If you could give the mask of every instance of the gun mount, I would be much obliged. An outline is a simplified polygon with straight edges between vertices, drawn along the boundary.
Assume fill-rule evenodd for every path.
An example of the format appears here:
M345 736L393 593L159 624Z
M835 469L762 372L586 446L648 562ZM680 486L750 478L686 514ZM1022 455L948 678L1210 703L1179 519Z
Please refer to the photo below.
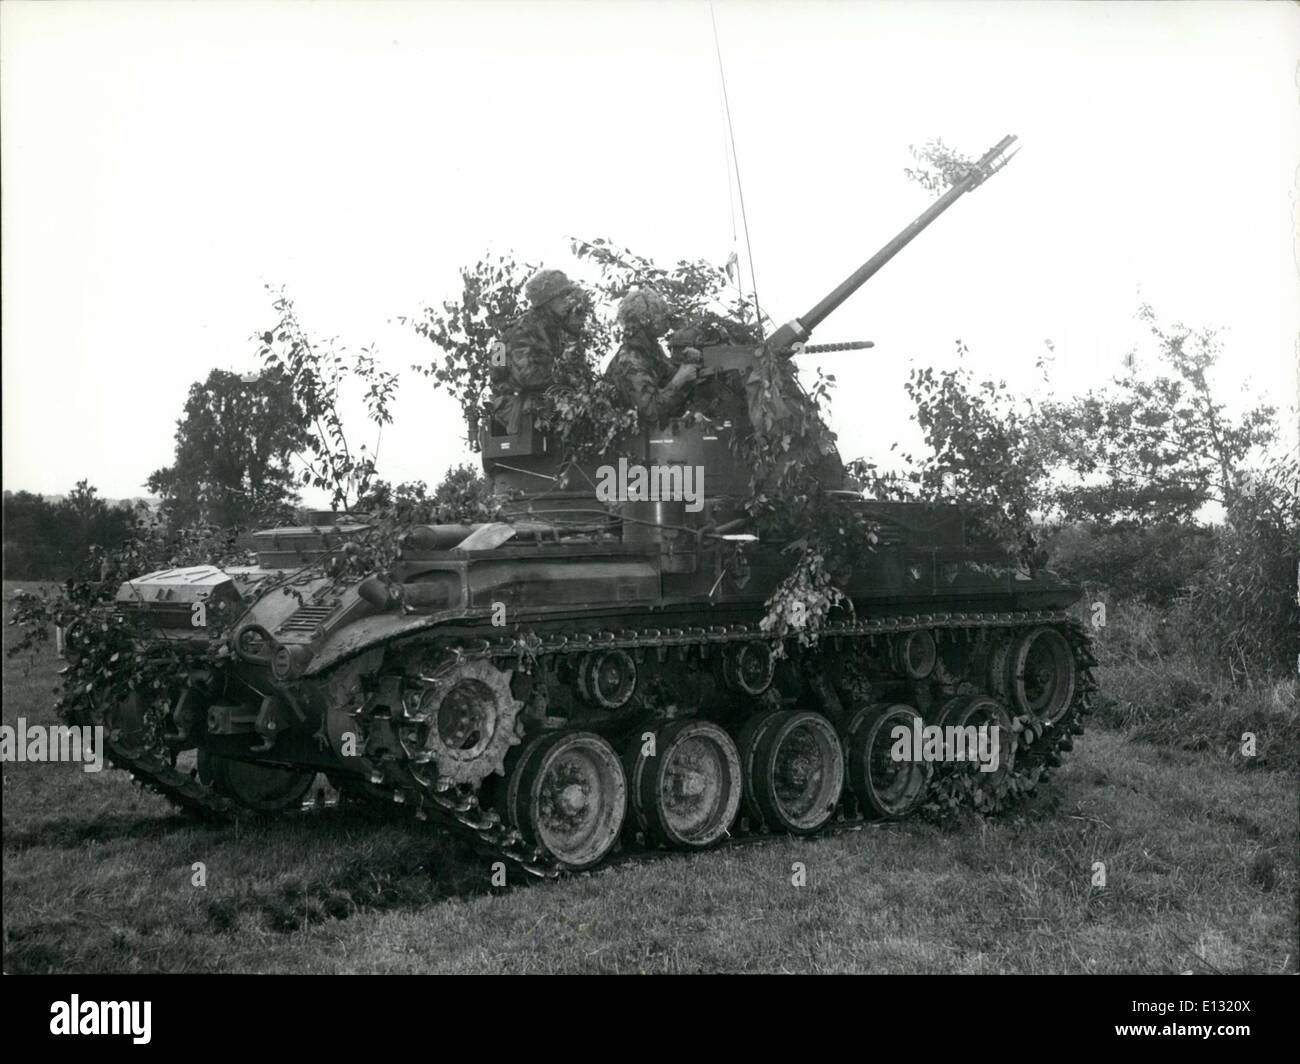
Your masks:
M738 497L747 490L750 472L737 462L731 441L746 430L749 416L742 383L734 378L749 372L763 353L774 353L785 358L800 354L871 348L871 342L808 345L810 333L961 197L987 180L1016 154L1009 150L1018 138L1009 134L992 147L935 201L804 314L779 327L759 345L720 344L699 346L700 387L726 391L723 381L730 375L733 383L730 396L723 396L710 425L676 422L643 431L638 438L621 440L618 452L635 461L703 465L708 495ZM484 469L495 490L531 496L541 494L554 501L565 495L570 484L594 483L594 469L567 469L555 443L538 430L527 414L517 433L509 434L491 427L480 435ZM838 488L844 476L838 457L829 455L824 472L827 487ZM678 353L692 342L669 337L669 345ZM589 490L581 495L590 503Z

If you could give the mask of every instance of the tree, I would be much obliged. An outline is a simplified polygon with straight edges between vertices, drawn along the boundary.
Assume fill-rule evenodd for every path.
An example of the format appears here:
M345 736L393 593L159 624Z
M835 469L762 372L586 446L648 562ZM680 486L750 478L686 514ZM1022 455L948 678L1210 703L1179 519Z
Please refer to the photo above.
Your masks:
M1189 520L1208 502L1220 502L1232 517L1249 467L1276 438L1275 407L1259 403L1234 419L1214 396L1210 376L1221 354L1221 343L1213 330L1195 330L1180 324L1166 329L1146 304L1137 313L1155 336L1157 373L1145 376L1135 355L1128 357L1126 374L1114 380L1110 388L1065 401L1046 404L1039 415L1057 458L1081 479L1102 475L1100 483L1065 485L1057 493L1057 502L1066 517L1112 521L1126 520L1144 524Z
M41 496L25 491L15 492L5 491L3 496L4 574L5 579L49 579L63 576L61 561L66 545L62 542L65 532L58 520L58 507Z
M1030 400L1011 396L1005 380L975 381L968 369L962 368L936 372L932 367L912 368L905 388L915 407L913 418L920 426L930 453L918 459L906 453L902 457L908 468L892 481L880 477L871 465L860 467L874 487L884 495L914 495L927 500L970 503L975 509L973 516L993 538L1020 549L1029 561L1035 553L1036 541L1033 530L1048 499L1049 477L1059 457L1047 446L1042 419ZM964 342L957 340L959 359L968 352Z
M1137 313L1155 338L1158 373L1142 374L1135 353L1126 360L1127 373L1113 381L1109 389L1035 407L1030 401L1011 402L1004 383L983 382L975 392L967 374L915 371L908 389L934 454L911 479L932 495L943 483L973 490L974 501L992 502L1003 510L1004 524L1025 527L1032 510L1055 512L1065 519L1153 524L1192 519L1207 502L1219 502L1231 513L1248 467L1276 437L1275 408L1261 403L1234 419L1214 396L1210 378L1222 350L1214 330L1162 326L1151 306L1143 305ZM918 167L904 170L909 178L938 196L967 173L973 162L935 139L911 151Z
M82 480L65 499L53 501L29 492L5 492L3 500L4 547L4 577L12 579L63 579L69 577L93 546L108 550L117 549L130 538L140 518L136 508L124 501L114 506L98 496L97 489Z
M670 268L662 267L651 260L604 238L589 240L571 239L571 250L576 259L593 262L600 273L595 287L607 304L612 306L635 287L653 287L664 297L672 311L674 327L706 320L729 331L728 343L756 343L761 337L754 304L732 280L728 268L702 260L680 260Z
M192 385L177 429L174 463L149 475L147 489L161 496L169 518L177 527L212 526L229 529L285 520L297 498L289 458L305 445L304 413L284 373L274 368L252 378L215 368L203 382Z
M474 431L485 412L486 393L489 386L489 352L493 344L524 311L523 286L533 267L519 263L510 255L486 255L473 265L461 267L462 292L459 299L444 302L440 309L430 306L424 307L417 318L398 318L442 351L442 361L411 367L415 371L432 378L456 399L470 428L471 444L477 446Z
M488 481L472 466L463 464L450 468L432 494L424 481L404 482L395 486L378 479L358 505L379 521L407 525L429 523L474 523L490 521L496 517L499 507L490 492Z

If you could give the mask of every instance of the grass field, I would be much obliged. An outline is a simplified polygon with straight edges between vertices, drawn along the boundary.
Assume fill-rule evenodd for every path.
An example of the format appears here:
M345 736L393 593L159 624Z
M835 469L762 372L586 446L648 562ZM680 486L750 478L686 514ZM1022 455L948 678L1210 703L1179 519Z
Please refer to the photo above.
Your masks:
M1192 750L1131 740L1124 732L1092 728L1045 790L1016 815L941 829L921 822L875 827L816 841L783 840L719 853L632 863L558 883L493 890L489 861L421 824L392 822L380 812L341 806L284 822L214 828L194 825L116 770L85 774L77 765L6 764L3 769L3 931L5 972L714 972L1295 972L1297 968L1297 781L1277 755L1263 765L1233 756L1220 744ZM57 658L5 660L3 721L51 722ZM1295 727L1292 701L1259 726ZM193 886L195 861L206 866L206 887ZM1105 864L1106 886L1093 886L1095 862ZM805 869L806 885L792 883L796 863Z

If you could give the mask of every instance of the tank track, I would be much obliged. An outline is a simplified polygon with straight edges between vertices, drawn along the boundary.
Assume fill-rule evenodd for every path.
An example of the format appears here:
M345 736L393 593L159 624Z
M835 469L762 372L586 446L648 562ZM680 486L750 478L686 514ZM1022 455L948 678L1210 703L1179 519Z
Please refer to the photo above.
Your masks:
M1082 733L1097 685L1091 671L1095 664L1085 627L1067 611L1040 611L983 613L939 613L828 622L821 631L822 643L839 648L845 640L868 639L926 629L957 633L993 630L1012 633L1042 625L1058 626L1071 646L1077 682L1070 706L1055 724L1041 725L1017 753L1017 767L1043 774L1061 763L1061 755L1072 749L1074 736ZM476 848L494 858L510 862L534 878L554 878L568 873L543 851L531 845L493 809L482 806L472 787L447 785L425 778L411 762L388 754L389 768L398 768L370 781L368 795L403 807L417 820L434 822L452 830ZM485 659L510 669L550 654L579 654L595 649L650 650L665 656L672 648L699 648L743 642L771 642L756 624L711 627L618 629L596 633L467 640L449 648L452 663ZM212 823L253 815L152 750L132 750L119 744L106 728L105 756L112 766L128 771L134 780L191 815ZM812 838L858 829L870 821L843 799L835 817ZM759 843L772 836L763 830L743 831L739 820L718 848ZM674 851L639 850L630 853L624 848L611 854L604 865L668 855ZM103 724L84 710L72 724ZM367 711L361 708L357 715L363 725ZM378 789L381 780L396 789Z
M181 771L155 752L149 751L134 753L116 744L106 727L105 736L105 757L110 764L129 773L133 781L168 800L173 806L202 821L218 823L232 819L246 812L234 802L217 793L214 789L200 782L197 777ZM69 722L80 725L103 724L102 720L94 720L90 714L81 714Z

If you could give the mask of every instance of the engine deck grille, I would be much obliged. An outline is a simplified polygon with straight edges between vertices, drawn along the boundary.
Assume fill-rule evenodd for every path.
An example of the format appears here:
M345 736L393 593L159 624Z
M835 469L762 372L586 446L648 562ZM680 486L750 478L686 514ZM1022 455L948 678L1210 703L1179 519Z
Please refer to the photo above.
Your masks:
M300 607L279 627L278 632L290 632L311 633L321 626L325 620L339 608L339 602L317 605L304 605Z

